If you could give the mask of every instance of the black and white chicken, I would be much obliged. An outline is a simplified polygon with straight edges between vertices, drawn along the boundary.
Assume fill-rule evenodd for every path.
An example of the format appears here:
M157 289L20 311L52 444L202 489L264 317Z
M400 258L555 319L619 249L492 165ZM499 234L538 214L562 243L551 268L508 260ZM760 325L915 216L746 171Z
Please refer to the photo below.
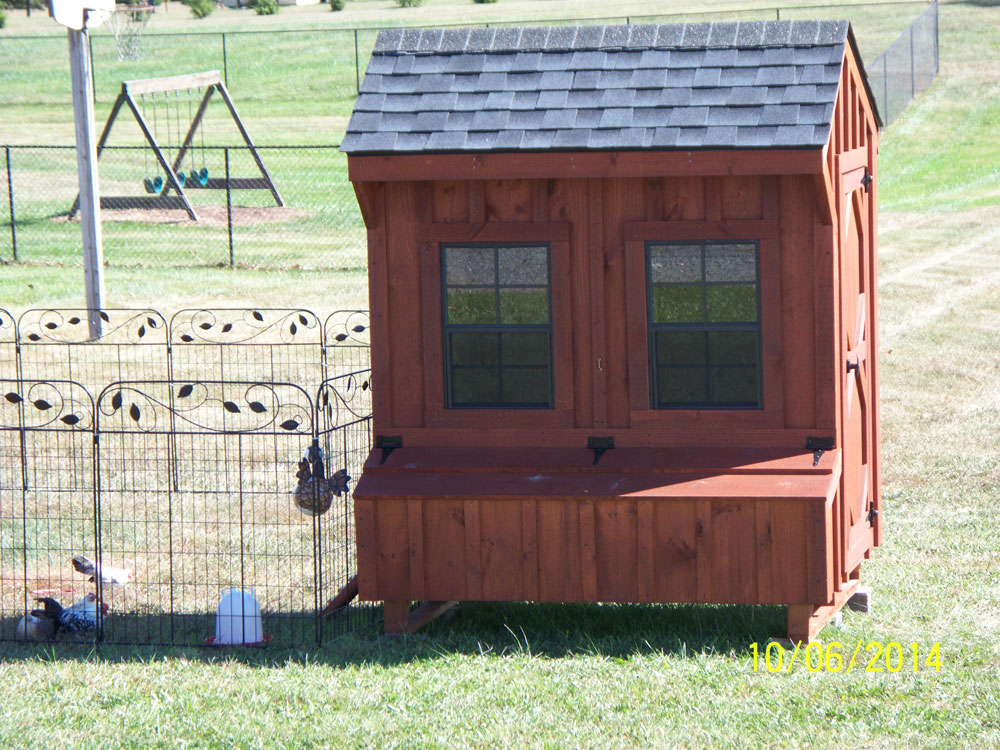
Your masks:
M52 632L57 633L61 629L71 633L81 633L91 631L99 626L102 618L108 611L108 603L102 603L99 610L97 606L97 598L95 594L89 592L85 597L68 607L64 607L51 597L39 598L35 600L43 605L43 609L36 609L30 613L32 617L46 619L52 622Z
M72 564L75 570L90 577L88 581L95 582L98 574L104 584L112 584L123 587L135 578L133 572L129 569L120 568L97 564L82 556L77 556L72 559Z

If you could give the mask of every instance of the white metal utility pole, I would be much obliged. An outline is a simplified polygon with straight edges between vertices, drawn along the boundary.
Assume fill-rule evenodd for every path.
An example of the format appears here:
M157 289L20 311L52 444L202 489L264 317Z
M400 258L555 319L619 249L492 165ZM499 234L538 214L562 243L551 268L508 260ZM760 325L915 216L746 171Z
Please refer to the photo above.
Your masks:
M87 26L79 30L72 28L67 29L69 44L72 91L76 131L76 150L78 166L80 211L86 298L91 340L102 336L102 320L99 314L104 305L103 252L93 99Z

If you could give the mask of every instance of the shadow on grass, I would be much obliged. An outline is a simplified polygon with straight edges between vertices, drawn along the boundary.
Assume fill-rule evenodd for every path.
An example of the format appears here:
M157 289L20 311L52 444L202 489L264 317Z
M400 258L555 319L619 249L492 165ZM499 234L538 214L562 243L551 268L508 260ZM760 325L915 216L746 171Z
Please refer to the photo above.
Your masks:
M369 617L357 618L362 625L338 638L337 634L347 629L336 626L336 615L328 622L324 645L317 647L311 633L299 631L305 641L296 645L290 633L277 633L271 644L261 647L147 646L60 642L0 644L0 661L34 660L127 663L181 659L206 662L233 661L259 668L280 667L292 663L325 664L336 668L363 665L389 666L457 655L527 655L550 659L586 655L625 659L642 654L659 653L696 657L703 654L745 652L751 644L784 634L786 610L782 606L534 604L523 603L467 603L412 636L382 636L381 622ZM4 633L12 632L13 623L4 622Z

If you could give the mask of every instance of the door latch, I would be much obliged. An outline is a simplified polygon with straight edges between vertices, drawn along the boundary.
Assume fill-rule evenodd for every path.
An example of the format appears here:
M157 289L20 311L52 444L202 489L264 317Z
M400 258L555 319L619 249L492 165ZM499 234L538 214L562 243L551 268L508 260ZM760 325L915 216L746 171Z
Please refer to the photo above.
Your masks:
M874 178L869 171L868 167L865 167L865 173L860 182L864 188L866 193L870 193L870 186L874 180Z

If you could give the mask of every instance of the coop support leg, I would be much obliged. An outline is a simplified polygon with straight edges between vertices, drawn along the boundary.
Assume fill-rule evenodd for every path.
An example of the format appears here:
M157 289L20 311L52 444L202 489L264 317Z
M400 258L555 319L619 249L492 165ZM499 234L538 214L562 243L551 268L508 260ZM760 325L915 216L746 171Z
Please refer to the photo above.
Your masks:
M385 634L402 634L406 632L407 620L410 608L410 601L406 600L394 600L392 601L385 601L383 605L384 629Z
M787 625L787 638L791 643L801 642L806 644L815 640L822 628L838 615L843 607L855 593L858 587L858 580L852 580L839 592L835 592L832 601L823 605L811 604L792 604L788 606Z

